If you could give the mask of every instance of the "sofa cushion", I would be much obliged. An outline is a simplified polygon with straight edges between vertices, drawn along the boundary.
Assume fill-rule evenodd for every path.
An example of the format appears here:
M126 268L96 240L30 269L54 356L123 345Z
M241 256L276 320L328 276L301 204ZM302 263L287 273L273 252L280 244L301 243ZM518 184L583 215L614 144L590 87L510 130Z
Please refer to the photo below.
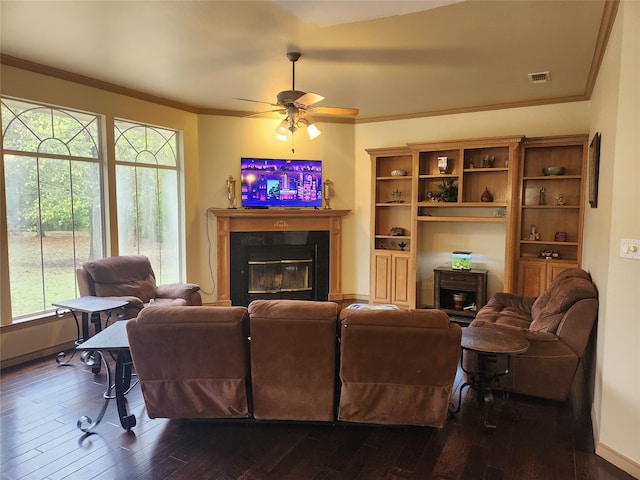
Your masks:
M116 256L103 259L99 261L90 261L83 264L83 268L87 271L94 281L95 294L100 297L115 296L133 296L141 299L144 304L156 296L156 280L148 258L141 255L120 257Z
M597 293L588 273L580 269L568 269L559 274L547 290L536 300L531 309L532 320L529 329L533 331L555 333L566 311L578 301L589 298L597 298Z

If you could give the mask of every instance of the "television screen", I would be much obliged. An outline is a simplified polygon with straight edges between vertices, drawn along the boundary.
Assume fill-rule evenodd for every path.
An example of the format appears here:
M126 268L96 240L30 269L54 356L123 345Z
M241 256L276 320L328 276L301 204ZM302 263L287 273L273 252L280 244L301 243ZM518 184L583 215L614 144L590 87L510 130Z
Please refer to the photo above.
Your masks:
M320 160L298 160L251 158L241 158L241 203L243 207L320 207L322 200L322 164Z

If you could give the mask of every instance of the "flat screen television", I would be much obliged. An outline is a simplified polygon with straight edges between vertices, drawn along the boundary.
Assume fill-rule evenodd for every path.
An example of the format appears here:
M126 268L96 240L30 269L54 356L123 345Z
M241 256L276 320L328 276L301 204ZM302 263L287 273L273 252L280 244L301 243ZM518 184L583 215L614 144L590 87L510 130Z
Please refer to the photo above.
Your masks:
M274 207L320 207L322 202L322 162L318 160L298 160L255 158L241 158L241 203L243 207L255 208Z

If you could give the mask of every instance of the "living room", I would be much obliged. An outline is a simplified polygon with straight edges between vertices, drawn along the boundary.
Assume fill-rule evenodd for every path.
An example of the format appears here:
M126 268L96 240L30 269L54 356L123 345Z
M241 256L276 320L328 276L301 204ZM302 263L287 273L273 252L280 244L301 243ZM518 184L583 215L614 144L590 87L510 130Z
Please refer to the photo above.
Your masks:
M595 378L592 411L597 454L638 477L640 466L640 410L637 405L640 383L636 370L640 331L631 299L637 297L640 271L636 262L619 257L620 238L640 238L640 218L628 207L640 205L637 184L640 150L636 134L640 130L638 53L640 9L638 2L621 1L592 94L588 99L569 102L472 111L416 118L392 119L378 122L322 123L322 137L307 142L302 134L296 137L295 157L324 159L324 176L334 182L333 208L352 210L343 220L342 284L345 297L365 301L369 294L370 196L370 161L366 148L389 147L415 142L522 134L529 137L586 133L591 137L597 132L603 134L598 209L585 208L582 267L591 273L600 295ZM214 288L207 258L216 248L215 221L206 213L209 207L227 207L225 178L239 175L239 159L244 156L281 158L289 155L290 145L273 140L273 118L245 118L193 112L62 78L29 65L2 60L2 95L103 114L108 118L124 118L183 131L184 175L185 279L200 284L205 292ZM30 355L51 353L75 337L72 322L53 321L32 326L11 325L6 251L3 245L0 307L2 314L1 344L3 364L13 359L28 360ZM462 243L455 248L484 251L478 243ZM502 281L499 275L491 279L490 291L497 291ZM216 293L203 294L204 303L211 304L216 301ZM479 243L492 244L485 236Z

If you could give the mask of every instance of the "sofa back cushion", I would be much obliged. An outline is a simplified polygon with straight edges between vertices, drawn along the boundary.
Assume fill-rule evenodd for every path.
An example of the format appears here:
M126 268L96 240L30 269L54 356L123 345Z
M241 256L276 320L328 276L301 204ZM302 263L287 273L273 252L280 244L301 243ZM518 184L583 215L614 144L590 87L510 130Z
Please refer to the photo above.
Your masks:
M441 310L357 310L343 309L340 314L341 324L341 344L340 377L342 382L338 416L340 420L363 423L423 425L441 427L445 424L454 380L460 355L461 329L459 325L450 322L448 316Z
M259 419L329 421L335 420L335 399L338 303L325 301L283 300L255 300L248 305L250 320L250 355L254 418Z
M236 418L249 416L247 387L248 375L248 343L246 327L248 320L246 307L190 306L155 306L142 310L136 319L130 320L127 327L131 353L138 378L141 384L148 415L152 418Z
M581 300L589 298L597 298L597 293L589 274L580 268L566 269L554 279L547 291L537 298L531 309L532 321L529 327L530 331L555 333L564 315L572 305Z
M156 279L149 260L146 256L138 255L130 256L117 256L86 262L83 266L90 276L94 284L95 295L102 297L115 296L131 296L140 298L144 304L156 296Z

